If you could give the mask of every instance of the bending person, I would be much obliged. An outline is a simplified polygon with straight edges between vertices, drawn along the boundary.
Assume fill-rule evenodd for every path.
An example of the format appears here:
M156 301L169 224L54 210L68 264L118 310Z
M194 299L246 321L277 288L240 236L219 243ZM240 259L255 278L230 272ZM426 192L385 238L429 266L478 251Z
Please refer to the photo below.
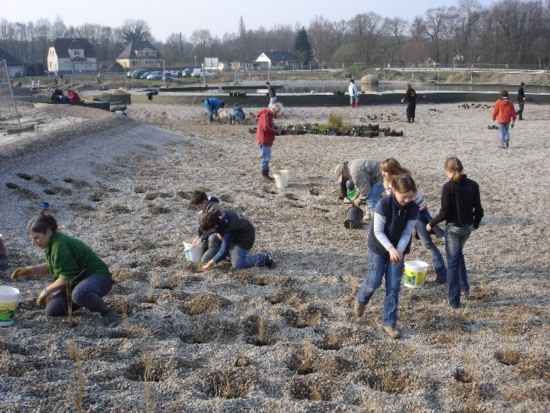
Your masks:
M202 267L202 271L208 271L225 258L230 256L233 268L238 270L256 266L261 267L265 266L269 268L274 268L274 262L270 253L262 253L254 255L249 254L252 248L255 240L255 229L253 225L250 221L234 212L229 210L216 210L210 212L204 216L201 227L203 231L214 231L219 234L223 241L216 255Z
M348 198L357 207L366 201L368 207L371 213L373 212L384 191L383 182L383 178L380 169L380 162L371 160L357 160L348 161L344 162L336 167L335 172L337 181L340 186L340 199ZM351 188L354 188L351 197L348 193Z
M208 196L204 191L194 191L191 197L190 203L191 207L198 210L199 222L199 227L197 236L192 243L194 246L201 243L201 263L208 263L217 253L221 245L221 238L214 230L208 231L203 231L201 226L202 220L208 213L219 209L219 199L213 196Z
M93 252L91 248L81 241L59 232L57 222L53 216L42 213L30 226L30 235L33 245L45 250L46 264L19 268L12 273L13 280L26 276L44 276L51 275L54 281L42 290L37 300L38 305L46 304L46 315L56 317L67 315L70 305L72 312L84 306L90 311L100 313L103 318L104 323L108 325L116 323L119 319L118 315L108 308L102 298L110 292L113 283L111 274L106 264Z

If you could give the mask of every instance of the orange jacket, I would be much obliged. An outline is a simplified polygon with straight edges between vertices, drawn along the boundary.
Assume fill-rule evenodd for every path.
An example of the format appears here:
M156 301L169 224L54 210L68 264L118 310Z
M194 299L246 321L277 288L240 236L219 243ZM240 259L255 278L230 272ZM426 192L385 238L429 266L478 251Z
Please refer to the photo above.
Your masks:
M505 98L499 98L496 102L493 108L492 115L493 120L500 124L507 124L511 122L516 120L516 112L513 103L509 99Z

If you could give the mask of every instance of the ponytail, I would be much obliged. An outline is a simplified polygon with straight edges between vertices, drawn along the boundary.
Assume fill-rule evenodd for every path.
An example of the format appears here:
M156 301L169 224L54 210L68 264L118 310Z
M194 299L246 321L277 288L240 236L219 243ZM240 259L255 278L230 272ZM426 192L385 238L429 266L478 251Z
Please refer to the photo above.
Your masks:
M31 223L30 228L31 231L37 233L46 234L49 229L53 233L57 232L58 226L56 219L51 215L47 214L46 210L43 210L38 217Z
M450 157L446 159L444 168L448 172L452 174L451 181L456 183L460 181L462 177L464 168L462 162L456 157Z

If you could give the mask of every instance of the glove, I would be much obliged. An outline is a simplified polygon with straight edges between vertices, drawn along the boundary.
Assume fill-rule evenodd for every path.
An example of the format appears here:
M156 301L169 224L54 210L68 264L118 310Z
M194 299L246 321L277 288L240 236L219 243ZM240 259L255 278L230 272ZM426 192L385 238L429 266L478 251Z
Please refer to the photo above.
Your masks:
M16 280L20 277L30 276L34 274L34 269L31 265L27 267L21 267L16 269L11 275L12 280Z

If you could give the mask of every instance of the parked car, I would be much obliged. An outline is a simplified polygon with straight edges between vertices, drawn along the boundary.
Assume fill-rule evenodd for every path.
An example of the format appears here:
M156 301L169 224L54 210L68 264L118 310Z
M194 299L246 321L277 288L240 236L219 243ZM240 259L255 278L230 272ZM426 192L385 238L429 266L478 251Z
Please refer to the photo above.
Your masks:
M140 76L146 73L149 72L149 69L137 69L131 72L131 77L135 79L138 79L142 77Z

